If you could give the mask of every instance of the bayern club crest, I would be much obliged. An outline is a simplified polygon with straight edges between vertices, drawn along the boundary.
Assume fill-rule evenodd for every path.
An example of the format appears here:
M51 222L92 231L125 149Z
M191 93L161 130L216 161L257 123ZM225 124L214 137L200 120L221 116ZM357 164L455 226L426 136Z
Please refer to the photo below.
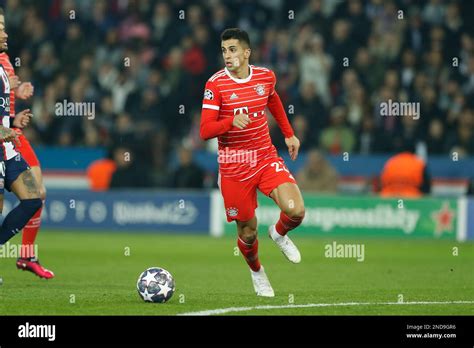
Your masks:
M265 93L265 87L262 85L257 85L257 87L255 89L257 94L261 96L263 96Z
M233 217L237 216L238 214L238 209L234 207L230 207L226 209L226 212L228 216Z

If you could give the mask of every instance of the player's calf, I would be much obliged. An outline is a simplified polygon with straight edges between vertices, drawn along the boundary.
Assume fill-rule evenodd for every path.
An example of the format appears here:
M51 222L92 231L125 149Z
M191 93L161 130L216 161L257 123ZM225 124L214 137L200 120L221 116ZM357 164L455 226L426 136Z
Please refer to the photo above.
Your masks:
M293 229L300 225L304 218L305 212L304 201L297 185L292 183L285 183L280 185L271 192L270 196L281 209L280 218L275 227L278 233L283 236Z
M256 272L260 270L261 265L258 256L258 243L256 225L257 225L255 216L254 218L246 222L236 221L237 225L238 232L238 236L237 245L245 260L251 269Z

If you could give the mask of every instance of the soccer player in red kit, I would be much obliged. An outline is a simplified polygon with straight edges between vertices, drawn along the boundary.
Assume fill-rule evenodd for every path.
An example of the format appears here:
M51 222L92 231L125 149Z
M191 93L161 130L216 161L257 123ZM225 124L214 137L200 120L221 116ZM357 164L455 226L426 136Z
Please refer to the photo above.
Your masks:
M27 270L37 275L42 278L49 279L54 277L54 273L41 265L36 256L29 254L34 250L33 246L40 227L42 206L29 221L23 229L21 254L16 263L17 269ZM10 95L10 113L11 117L15 117L15 98L26 99L30 98L33 94L34 90L30 82L21 83L15 74L14 69L6 52L7 48L6 41L0 55L0 63L5 69L10 81L11 86ZM27 139L19 128L13 128L18 134L19 143L16 149L31 168L31 172L36 180L39 184L41 198L44 204L45 196L45 190L39 161L32 147ZM5 19L3 9L0 8L0 24L5 26ZM20 112L31 117L32 115L29 108Z
M269 236L293 264L302 261L299 251L286 234L301 224L305 214L303 198L294 178L280 157L271 141L265 108L268 107L282 132L292 160L297 158L300 142L294 135L281 101L275 89L276 79L275 74L269 69L248 65L251 53L249 36L246 32L237 28L224 30L221 36L221 47L225 68L217 72L208 80L205 88L200 129L201 138L205 140L218 137L219 149L219 185L223 198L228 222L235 221L237 226L238 238L237 242L239 249L249 266L255 292L258 296L273 297L274 292L258 256L257 221L255 214L257 203L257 189L274 200L281 210L279 221L269 227Z

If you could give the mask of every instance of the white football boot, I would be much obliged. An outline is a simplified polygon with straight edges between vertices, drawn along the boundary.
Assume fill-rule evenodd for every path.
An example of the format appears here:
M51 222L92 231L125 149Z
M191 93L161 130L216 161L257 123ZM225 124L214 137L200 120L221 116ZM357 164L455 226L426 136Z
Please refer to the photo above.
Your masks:
M250 270L253 284L257 296L268 297L275 297L273 289L265 272L263 266L261 266L260 270L257 272L252 271L254 270Z
M299 251L295 245L287 235L283 236L278 233L275 228L275 225L271 225L269 228L269 236L277 245L290 262L295 263L301 263L301 256Z

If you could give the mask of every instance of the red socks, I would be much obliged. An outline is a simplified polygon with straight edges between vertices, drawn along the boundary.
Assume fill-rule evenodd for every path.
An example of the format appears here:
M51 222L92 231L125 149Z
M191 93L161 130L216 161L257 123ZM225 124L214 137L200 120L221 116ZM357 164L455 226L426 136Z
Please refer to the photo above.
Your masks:
M275 227L276 231L282 236L286 235L289 231L294 229L301 224L302 220L303 220L304 216L300 217L291 218L282 212L280 214L280 218Z
M258 239L254 239L256 240L252 244L248 244L243 241L242 241L239 237L237 241L238 247L239 249L250 268L255 272L259 271L261 266L258 257Z
M35 240L41 224L41 218L42 206L33 216L28 222L25 226L23 230L22 241L23 248L21 248L21 258L31 258L37 255L30 255L34 250L34 246Z

